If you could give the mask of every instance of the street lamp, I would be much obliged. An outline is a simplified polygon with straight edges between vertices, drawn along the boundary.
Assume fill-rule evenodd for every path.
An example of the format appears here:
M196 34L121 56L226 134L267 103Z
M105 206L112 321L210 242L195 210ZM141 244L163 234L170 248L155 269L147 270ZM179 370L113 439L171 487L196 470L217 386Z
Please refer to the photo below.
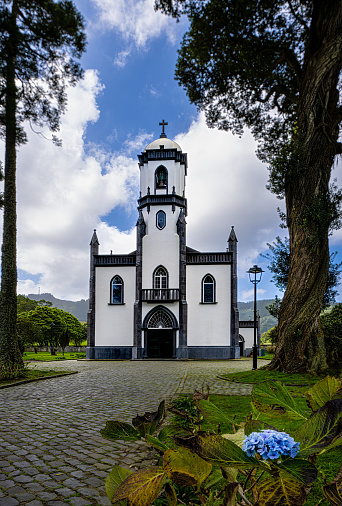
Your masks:
M261 268L256 265L252 266L248 271L250 281L254 286L254 331L253 354L253 370L257 370L257 355L258 351L257 342L257 328L256 319L257 305L256 300L257 292L256 288L258 283L261 281L262 273L264 272Z

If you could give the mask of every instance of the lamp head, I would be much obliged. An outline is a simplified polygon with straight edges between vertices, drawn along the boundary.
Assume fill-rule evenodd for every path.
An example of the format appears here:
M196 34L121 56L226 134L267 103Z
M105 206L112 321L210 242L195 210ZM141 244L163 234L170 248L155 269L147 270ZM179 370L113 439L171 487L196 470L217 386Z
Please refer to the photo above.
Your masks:
M254 284L258 284L261 280L262 274L264 272L261 268L256 265L254 265L254 266L250 268L248 272L250 281Z

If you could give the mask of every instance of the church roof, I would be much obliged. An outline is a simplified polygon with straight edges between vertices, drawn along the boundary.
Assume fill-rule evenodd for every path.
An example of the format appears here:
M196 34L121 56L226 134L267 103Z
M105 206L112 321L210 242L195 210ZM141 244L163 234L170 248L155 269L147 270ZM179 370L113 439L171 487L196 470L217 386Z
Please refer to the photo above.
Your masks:
M175 142L165 137L162 137L157 139L152 142L145 148L144 152L148 150L169 149L176 149L176 150L181 152L182 151L180 146ZM163 146L162 148L160 147Z

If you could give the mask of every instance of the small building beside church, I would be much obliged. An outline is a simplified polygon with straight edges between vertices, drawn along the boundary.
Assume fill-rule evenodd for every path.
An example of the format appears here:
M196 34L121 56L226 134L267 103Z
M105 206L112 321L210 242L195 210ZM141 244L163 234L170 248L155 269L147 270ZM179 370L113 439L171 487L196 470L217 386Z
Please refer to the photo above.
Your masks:
M227 248L217 252L201 252L188 247L186 241L187 216L186 181L188 166L187 156L178 144L167 138L164 129L166 124L163 120L161 136L149 144L138 157L140 172L140 196L138 200L138 218L136 226L136 250L127 254L100 254L98 237L94 230L90 245L90 294L89 298L87 359L154 359L158 358L189 359L235 359L251 348L249 324L239 332L239 316L237 302L237 238L233 226L230 231ZM246 337L242 336L246 327Z

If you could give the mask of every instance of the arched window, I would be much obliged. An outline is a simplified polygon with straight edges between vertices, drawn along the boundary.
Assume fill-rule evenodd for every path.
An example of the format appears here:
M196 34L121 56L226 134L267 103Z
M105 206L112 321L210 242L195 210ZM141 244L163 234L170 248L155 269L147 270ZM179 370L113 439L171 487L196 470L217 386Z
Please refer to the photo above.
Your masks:
M166 312L164 308L158 308L152 315L149 320L147 326L150 329L173 328L173 322L171 316Z
M156 289L167 289L168 287L168 273L166 269L162 266L160 266L154 271L153 278L153 288Z
M168 177L167 170L164 166L160 166L156 169L155 174L155 185L156 189L166 189L167 191L168 183Z
M202 283L202 303L214 303L215 301L215 281L214 277L209 274L208 274L203 278Z
M123 299L123 290L124 284L122 279L119 275L115 275L111 281L111 304L123 304L124 300Z
M156 225L159 230L162 230L166 225L166 213L163 211L161 210L157 212L156 217Z

